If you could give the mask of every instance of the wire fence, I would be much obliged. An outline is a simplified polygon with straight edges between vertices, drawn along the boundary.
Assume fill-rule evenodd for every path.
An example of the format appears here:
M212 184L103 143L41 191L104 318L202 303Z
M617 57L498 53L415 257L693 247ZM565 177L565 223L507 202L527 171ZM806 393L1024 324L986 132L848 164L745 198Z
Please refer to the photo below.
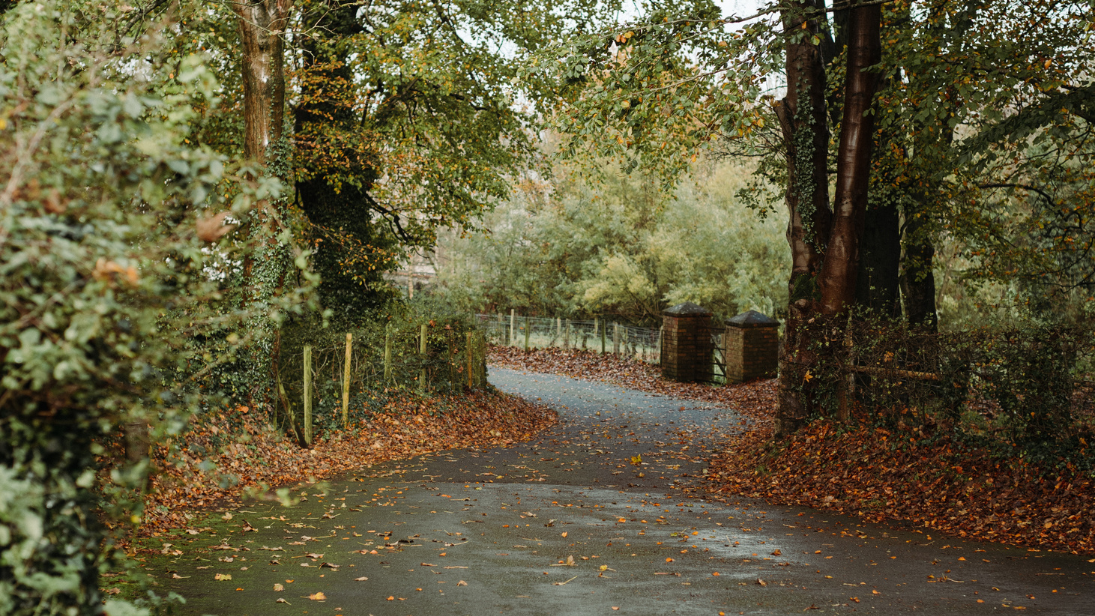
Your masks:
M313 426L321 428L328 424L346 425L355 415L367 415L377 399L377 392L399 389L428 393L454 394L486 385L486 339L469 318L444 315L431 318L427 315L411 314L399 319L341 331L321 327L314 322L289 323L283 328L277 342L275 380L279 425L296 434L304 444L312 444Z
M478 326L490 343L502 346L511 346L524 349L554 348L589 350L626 356L651 364L660 364L662 333L661 328L643 328L602 319L578 320L511 314L476 314Z

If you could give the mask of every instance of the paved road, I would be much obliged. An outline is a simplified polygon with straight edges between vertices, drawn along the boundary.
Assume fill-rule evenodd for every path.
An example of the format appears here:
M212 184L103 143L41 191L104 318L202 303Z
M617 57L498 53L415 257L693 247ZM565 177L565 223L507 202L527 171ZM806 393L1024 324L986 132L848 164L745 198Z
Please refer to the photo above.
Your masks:
M728 428L741 424L734 411L560 377L491 368L491 381L499 388L558 408L562 422L532 442L490 451L459 450L365 469L356 476L295 492L308 499L293 507L253 506L237 511L231 520L210 528L178 554L149 564L158 583L189 598L181 613L233 615L298 614L395 615L576 614L778 614L834 612L977 614L1024 609L1039 614L1095 614L1095 564L1082 557L960 541L940 535L869 524L819 511L770 506L746 498L723 504L690 497L681 489L699 482L704 468L689 456L705 451L704 428L719 423ZM218 543L234 549L197 549ZM256 531L239 533L244 520ZM323 601L308 598L322 592Z

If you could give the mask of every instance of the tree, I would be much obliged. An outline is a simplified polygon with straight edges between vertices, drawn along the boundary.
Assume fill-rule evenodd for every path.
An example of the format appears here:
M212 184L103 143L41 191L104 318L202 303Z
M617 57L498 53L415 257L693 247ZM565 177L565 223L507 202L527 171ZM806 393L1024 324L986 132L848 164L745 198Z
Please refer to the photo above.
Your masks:
M764 122L755 105L760 97L756 73L734 73L751 64L763 71L771 70L776 55L783 55L787 97L772 105L781 125L792 263L786 332L782 346L777 434L791 433L809 412L809 396L801 395L812 365L819 360L803 324L815 314L840 315L854 302L874 140L874 115L870 113L879 80L872 70L880 59L880 4L855 2L842 9L846 16L837 37L847 42L839 142L835 208L828 204L828 154L830 102L822 41L828 41L832 33L824 4L810 1L768 6L758 16L779 15L782 34L771 19L726 40L719 26L740 19L719 20L704 3L693 8L695 12L671 19L667 11L655 12L653 20L615 36L612 47L591 58L569 49L572 63L564 76L580 84L568 102L584 112L599 105L605 108L624 91L629 99L621 112L611 111L630 125L625 147L638 143L638 158L664 164L663 151L674 129L686 131L685 144L696 147L732 126L742 135ZM655 121L662 147L651 147L648 127L640 122ZM582 112L569 111L561 123L578 136L589 133L568 123ZM689 66L683 51L686 41L696 58L710 67ZM745 67L731 67L731 63L747 58ZM658 117L667 115L675 120L667 124ZM594 43L586 41L585 53Z
M192 12L193 44L208 50L225 86L219 107L206 109L195 138L229 154L241 149L239 137L241 111L254 105L267 108L237 76L251 74L266 63L247 59L259 54L276 64L279 40L283 46L286 78L284 104L292 145L281 164L272 162L273 172L296 183L287 213L297 241L307 242L314 254L314 266L323 278L321 293L325 306L340 318L360 318L391 297L382 277L410 253L433 246L437 230L456 225L470 227L495 202L509 195L510 178L536 163L528 111L517 104L520 99L538 100L549 95L543 80L516 80L522 56L542 46L549 36L602 11L596 3L578 2L496 6L470 1L442 5L401 0L367 4L346 0L302 0L295 2L248 2L237 5L230 17L217 7ZM266 46L250 45L244 35L284 31L278 38L253 37ZM239 40L225 32L229 17L242 28ZM258 17L240 18L244 10L261 13ZM268 100L277 107L276 87Z
M1047 220L1019 214L1027 206L1045 216L1065 200L1041 195L1029 205L999 200L985 191L1039 192L1018 187L1006 162L1045 172L1051 166L1075 195L1087 194L1079 173L1082 147L1048 156L1021 145L1024 137L1038 133L1040 141L1085 145L1084 126L1065 129L1045 115L1018 110L1054 100L1070 100L1081 113L1089 59L1075 41L1084 38L1083 3L983 1L955 2L838 2L831 8L813 0L769 4L750 17L720 16L710 4L651 5L641 21L613 25L553 49L529 70L556 74L566 94L550 118L571 140L565 151L576 153L589 148L660 172L672 183L694 152L713 143L729 143L731 150L767 157L759 168L784 190L792 268L781 365L777 432L785 436L818 407L811 381L821 364L839 364L840 356L824 357L809 348L826 348L803 325L818 315L832 320L858 302L895 315L897 288L902 287L906 317L934 328L933 242L944 232L963 236L973 245L994 237L995 247L975 250L983 258L1012 254L1010 268L989 275L1004 277L1023 261L1047 277L1051 270L1025 238L1023 227ZM1056 258L1067 256L1072 276L1083 270L1078 252L1065 246L1090 247L1081 230L1066 232L1061 221L1043 244L1043 257L1052 243ZM778 101L761 87L773 74L785 77L786 95ZM828 170L836 158L835 201L830 208ZM871 268L859 268L864 250L871 250ZM1010 74L1001 74L992 64L1009 66ZM765 128L774 115L779 131ZM1066 215L1088 220L1069 207Z

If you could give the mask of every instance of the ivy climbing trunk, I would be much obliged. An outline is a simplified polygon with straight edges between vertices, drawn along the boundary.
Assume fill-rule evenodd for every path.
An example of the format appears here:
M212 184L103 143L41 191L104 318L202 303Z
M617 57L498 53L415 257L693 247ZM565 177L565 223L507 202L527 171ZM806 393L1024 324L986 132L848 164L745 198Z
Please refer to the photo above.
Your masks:
M285 95L284 60L284 33L293 0L242 0L232 4L236 16L242 54L241 64L244 99L244 157L262 166L266 166L269 147L279 141L283 134ZM254 257L248 253L243 260L243 281L245 289L251 283ZM261 203L261 207L269 207L268 203Z
M829 138L823 49L830 38L824 0L792 1L781 15L787 39L786 63L787 97L775 106L786 146L788 178L786 198L789 211L788 241L792 251L792 272L789 284L789 305L780 352L780 372L774 437L782 439L796 430L812 410L814 397L811 368L827 359L820 356L808 327L814 316L840 314L855 302L859 253L868 195L874 137L874 116L868 113L880 81L869 69L881 61L881 5L858 5L842 9L838 19L843 25L841 35L848 48L837 169L835 208L828 209L827 151Z
M815 361L804 326L816 308L817 277L831 225L831 213L828 200L827 148L829 139L824 66L819 47L813 44L813 39L827 37L827 26L823 12L817 12L820 5L811 0L793 2L782 13L783 27L788 36L786 56L787 96L775 105L786 150L787 186L785 196L789 218L787 238L792 254L792 271L789 282L789 305L779 357L780 369L776 431L777 437L791 433L802 423L808 412L807 398L801 390L810 366Z

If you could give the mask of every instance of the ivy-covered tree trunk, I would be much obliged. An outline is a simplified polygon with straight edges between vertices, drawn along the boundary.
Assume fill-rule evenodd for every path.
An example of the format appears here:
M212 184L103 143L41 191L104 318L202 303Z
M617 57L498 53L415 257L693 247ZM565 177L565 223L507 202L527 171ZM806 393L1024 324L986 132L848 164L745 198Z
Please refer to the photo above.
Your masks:
M265 166L270 146L279 142L283 133L285 97L284 60L284 32L292 0L243 0L232 4L236 13L242 53L242 79L244 94L244 158ZM250 286L253 273L254 256L246 255L243 264L243 286ZM244 297L245 303L254 298Z
M788 239L792 252L793 266L789 289L789 303L784 336L780 349L780 370L775 438L783 438L798 429L812 408L811 367L821 360L807 326L815 314L840 314L855 302L860 240L863 235L874 140L874 116L867 113L879 86L878 76L865 70L879 63L881 56L881 10L879 4L848 8L845 38L849 47L838 158L836 204L831 212L828 205L827 162L828 139L825 75L820 46L813 43L828 36L824 2L798 2L783 14L785 32L788 37L786 57L788 96L776 108L787 147L789 228Z
M815 358L809 348L809 340L802 328L817 308L817 278L831 225L828 191L827 153L829 137L825 91L825 74L820 50L812 41L813 36L826 36L824 13L810 18L816 6L812 0L796 3L783 13L784 30L789 37L786 54L787 94L775 107L786 146L787 185L785 196L789 218L787 237L792 252L792 271L789 282L789 302L784 335L779 354L779 383L776 428L777 437L792 433L807 416L809 409L801 388L808 384L807 373Z
M240 0L233 5L240 38L244 117L244 157L264 167L268 174L286 176L289 168L288 149L284 144L286 89L284 65L286 29L294 0ZM244 255L241 285L243 305L265 305L275 299L284 291L293 260L292 242L286 235L287 199L259 202L244 226L251 237L256 240L257 250ZM282 337L279 324L265 313L251 324L257 334L243 378L250 404L274 402L280 396L276 386Z
M311 226L314 269L322 276L319 291L324 308L332 311L335 323L351 325L391 297L381 275L387 268L376 264L396 249L394 237L371 209L373 201L369 193L379 176L371 144L362 143L360 126L368 120L368 110L362 111L355 94L351 39L365 30L358 17L359 5L329 0L315 4L303 17L315 32L302 44L301 69L301 102L293 110L297 163L302 171L297 184L298 203Z

